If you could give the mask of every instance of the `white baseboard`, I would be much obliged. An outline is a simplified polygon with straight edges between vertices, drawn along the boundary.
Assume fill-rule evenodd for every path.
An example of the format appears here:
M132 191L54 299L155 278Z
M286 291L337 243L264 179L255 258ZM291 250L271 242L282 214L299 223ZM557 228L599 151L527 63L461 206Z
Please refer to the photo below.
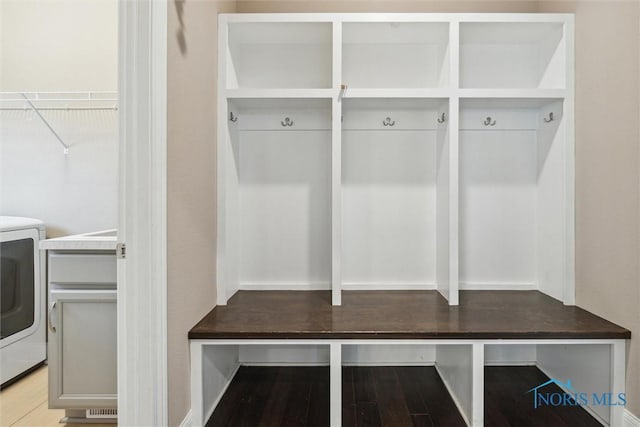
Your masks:
M437 288L435 282L393 282L383 283L353 282L346 282L341 285L342 290L352 291L361 290L434 290ZM331 290L331 284L327 282L299 283L275 283L271 282L265 283L250 283L248 282L239 284L239 290L256 291L271 291L275 290L298 291L327 290Z
M239 290L254 291L304 291L327 290L331 290L331 284L328 282L304 283L279 283L267 282L265 283L240 283Z
M623 423L623 427L640 427L640 418L629 411L625 409Z
M182 422L180 423L179 427L195 427L193 426L192 415L192 411L190 408Z
M400 282L378 283L356 282L344 282L342 285L342 290L350 291L369 290L436 290L436 284L432 282L423 283L417 282Z
M462 290L516 290L520 291L533 290L538 290L537 283L533 282L469 282L459 281L459 289Z

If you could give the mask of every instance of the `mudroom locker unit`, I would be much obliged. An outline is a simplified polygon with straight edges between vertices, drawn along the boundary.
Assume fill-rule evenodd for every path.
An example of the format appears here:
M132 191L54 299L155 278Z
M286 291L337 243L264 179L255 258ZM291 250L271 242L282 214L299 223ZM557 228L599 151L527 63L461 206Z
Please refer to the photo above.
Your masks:
M380 418L411 416L415 424L427 416L474 426L492 425L501 412L496 396L509 392L499 378L571 380L576 390L624 393L625 340L631 332L574 306L574 102L573 15L564 14L222 14L219 19L218 131L217 140L217 296L216 307L191 330L192 416L196 425L239 422L237 416L256 417L275 405L264 391L285 383L292 394L306 395L307 415L295 415L309 425L351 426L362 411L358 395L347 392L363 376L416 397L426 408L408 408L405 415L383 410L393 402L393 395L376 396ZM586 404L568 415L546 408L546 416L567 421L575 417L609 425L621 425L621 407ZM236 397L257 385L251 410L233 411ZM541 415L525 405L529 417ZM278 416L288 419L284 408Z

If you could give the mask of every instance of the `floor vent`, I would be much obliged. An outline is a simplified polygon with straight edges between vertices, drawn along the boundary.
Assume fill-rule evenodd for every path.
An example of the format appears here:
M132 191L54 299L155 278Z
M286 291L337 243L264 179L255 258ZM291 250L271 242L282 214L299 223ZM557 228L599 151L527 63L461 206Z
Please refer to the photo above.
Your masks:
M86 418L113 418L117 417L117 409L112 408L110 409L87 409L86 412Z

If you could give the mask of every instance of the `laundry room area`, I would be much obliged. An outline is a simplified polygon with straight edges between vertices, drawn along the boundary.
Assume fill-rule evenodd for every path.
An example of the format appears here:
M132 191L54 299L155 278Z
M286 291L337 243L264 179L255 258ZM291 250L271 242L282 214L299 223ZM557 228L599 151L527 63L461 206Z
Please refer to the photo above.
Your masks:
M114 423L117 415L116 314L116 261L115 252L118 218L118 6L116 0L101 0L86 2L56 0L35 2L8 0L0 3L0 188L1 324L0 358L1 390L0 426L51 426L61 423Z

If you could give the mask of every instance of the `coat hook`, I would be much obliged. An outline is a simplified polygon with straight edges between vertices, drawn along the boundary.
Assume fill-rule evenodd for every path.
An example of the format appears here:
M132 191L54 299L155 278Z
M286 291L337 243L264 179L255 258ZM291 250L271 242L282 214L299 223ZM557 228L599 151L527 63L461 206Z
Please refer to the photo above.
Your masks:
M544 122L548 123L554 121L554 113L552 112L550 112L548 116L548 118L543 118Z
M234 123L237 122L238 118L237 116L234 116L233 112L230 112L229 116L229 120Z
M386 117L384 121L382 122L384 126L393 126L395 125L395 121L392 121L390 117Z
M437 118L437 122L440 123L444 123L446 120L446 116L444 112L442 113L441 113L440 117Z
M284 127L289 127L293 126L294 122L288 117L287 117L283 120L285 121L281 121L281 125Z
M486 126L495 126L496 124L496 120L491 120L493 119L489 116L484 120L483 124Z

